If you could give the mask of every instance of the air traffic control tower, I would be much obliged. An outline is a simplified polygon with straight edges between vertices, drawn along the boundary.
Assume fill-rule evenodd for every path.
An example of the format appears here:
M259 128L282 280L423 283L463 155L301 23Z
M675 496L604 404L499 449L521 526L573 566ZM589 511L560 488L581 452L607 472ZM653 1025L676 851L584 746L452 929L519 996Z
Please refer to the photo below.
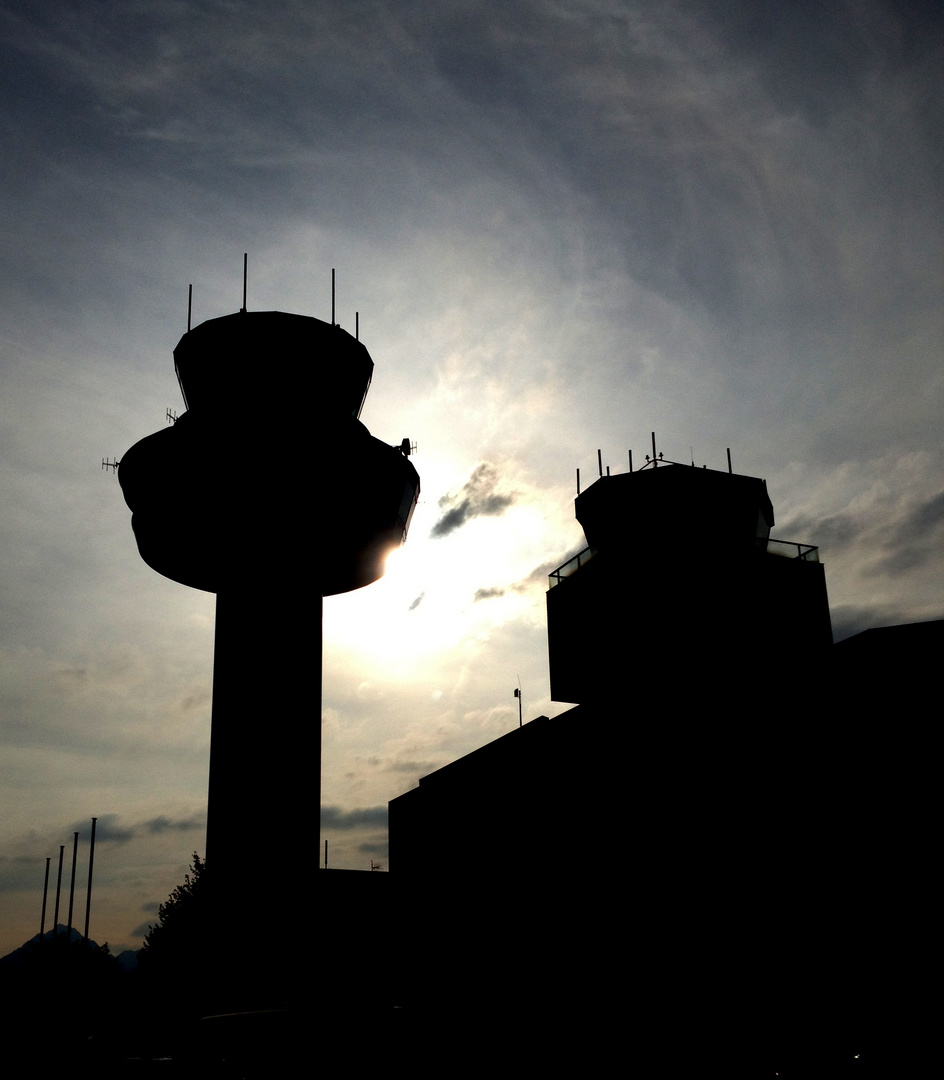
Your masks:
M738 711L764 713L777 686L774 672L789 681L821 660L833 643L824 572L815 546L772 539L773 509L764 479L663 461L654 455L641 470L602 476L575 499L575 512L589 545L550 575L547 605L551 699L581 703L631 700L642 684L658 683L656 701L689 703L710 698L719 684Z
M173 354L186 410L173 425L142 440L125 453L117 471L141 556L151 568L179 583L217 593L206 859L221 909L240 910L229 929L271 935L288 917L288 895L296 912L306 905L319 854L321 743L322 598L363 587L383 576L385 556L405 539L421 484L409 457L409 441L392 447L371 436L359 419L374 365L366 347L335 323L276 311L242 311L205 322L184 334Z

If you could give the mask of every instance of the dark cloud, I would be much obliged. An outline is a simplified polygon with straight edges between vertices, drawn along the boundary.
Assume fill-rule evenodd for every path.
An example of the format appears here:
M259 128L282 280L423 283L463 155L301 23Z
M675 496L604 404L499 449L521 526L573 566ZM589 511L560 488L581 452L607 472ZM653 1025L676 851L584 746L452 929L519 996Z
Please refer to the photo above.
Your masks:
M806 516L792 518L782 527L778 525L774 527L773 532L778 539L782 537L794 542L813 543L825 553L832 555L844 551L853 546L862 533L862 523L856 514L843 513L823 518L817 518Z
M474 602L486 599L501 597L505 594L505 589L497 587L491 588L482 588L477 590L474 596Z
M206 823L203 817L194 817L175 821L163 815L161 815L143 823L141 827L151 834L161 834L174 831L187 832L205 828Z
M430 534L431 538L440 538L449 535L475 517L484 516L499 516L513 503L515 493L500 493L495 491L501 479L495 466L483 461L473 472L470 478L458 493L449 493L441 498L438 504L443 514L433 527Z
M387 810L386 806L344 811L339 806L323 806L321 814L321 823L323 828L342 831L365 827L387 829Z
M474 602L481 600L501 597L508 592L522 593L538 584L546 590L550 573L569 560L565 559L561 561L548 562L539 565L523 579L513 584L503 587L498 586L481 588L476 591L474 598Z
M378 856L386 858L388 851L388 845L385 843L377 842L373 843L369 842L365 842L357 845L356 851L371 856Z
M862 572L868 577L883 576L897 578L940 559L944 528L944 490L908 505L904 491L891 499L883 495L836 514L821 518L807 515L791 518L784 528L776 527L776 535L816 544L826 560L840 555L847 561L854 553L863 559Z
M944 490L918 504L905 516L889 528L889 535L885 543L886 555L871 568L870 573L887 575L894 577L905 574L941 558L942 527L944 523Z
M440 759L427 761L401 761L395 762L386 767L388 771L406 773L414 775L426 775L440 768L445 762Z
M96 842L107 842L124 843L134 838L138 830L135 826L121 825L117 814L98 815L96 826ZM85 842L89 840L91 835L91 820L87 818L70 826L70 832L79 831L81 841Z
M126 825L121 823L117 814L106 814L98 816L96 826L96 842L124 843L145 835L160 835L170 832L187 832L205 829L206 823L205 815L195 815L189 818L175 820L163 815L138 823ZM91 822L89 818L69 826L71 832L79 831L81 843L87 842L91 836Z

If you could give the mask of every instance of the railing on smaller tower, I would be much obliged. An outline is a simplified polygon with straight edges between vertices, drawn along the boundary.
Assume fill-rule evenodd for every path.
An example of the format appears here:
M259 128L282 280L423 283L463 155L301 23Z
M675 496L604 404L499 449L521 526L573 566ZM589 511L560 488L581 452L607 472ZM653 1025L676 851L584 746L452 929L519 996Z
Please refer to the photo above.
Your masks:
M549 575L549 589L559 584L561 580L569 577L594 557L597 553L596 549L588 546Z
M771 538L766 541L766 554L802 560L808 562L819 562L818 547L812 545L778 540Z
M818 547L807 544L757 537L757 550L772 556L796 559L806 562L819 563ZM554 571L549 574L549 590L574 574L598 553L594 547L586 547Z

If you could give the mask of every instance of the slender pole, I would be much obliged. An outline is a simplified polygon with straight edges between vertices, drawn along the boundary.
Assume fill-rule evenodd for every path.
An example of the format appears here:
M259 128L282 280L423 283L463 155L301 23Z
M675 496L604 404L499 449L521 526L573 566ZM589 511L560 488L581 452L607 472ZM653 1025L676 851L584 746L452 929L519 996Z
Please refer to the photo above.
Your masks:
M247 310L247 289L248 267L248 253L244 253L243 282L243 300L241 310L244 314Z
M730 448L727 448L727 455L728 471L730 475L733 472L732 467L731 457L731 453Z
M46 861L44 885L41 920L40 939L44 935L47 898L49 875L51 857L47 857Z
M64 845L60 845L60 849L58 871L53 931L55 936L58 932L58 923L60 903L61 884L63 864Z
M97 817L92 817L88 878L87 891L87 900L85 924L84 936L87 941L89 937L89 925L92 885L92 879Z
M192 312L192 294L193 286L190 282L188 289L188 303L187 326L187 331L189 332L191 328Z
M631 448L628 452L629 464L629 472L632 473L633 469L632 451Z
M336 272L334 268L332 268L331 276L332 287L331 325L335 325L336 321Z
M359 313L357 310L355 313L355 340L359 341Z
M599 476L601 477L603 476L602 455L602 450L598 448L598 462Z
M580 496L580 472L579 467L576 471L576 477L577 495Z
M652 442L652 454L653 468L657 467L656 452L656 446L655 433L654 430L651 434Z
M67 934L68 938L71 944L71 935L73 914L75 883L76 872L77 850L79 833L77 830L74 834L73 852L70 893Z

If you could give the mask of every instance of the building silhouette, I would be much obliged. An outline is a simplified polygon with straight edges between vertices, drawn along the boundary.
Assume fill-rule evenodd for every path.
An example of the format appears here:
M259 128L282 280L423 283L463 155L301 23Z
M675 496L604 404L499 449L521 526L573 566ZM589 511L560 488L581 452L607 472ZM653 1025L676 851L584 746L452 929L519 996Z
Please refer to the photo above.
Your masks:
M627 665L644 667L659 652L674 655L688 682L738 670L742 682L755 683L761 669L768 696L771 666L791 668L801 656L811 661L832 643L824 570L814 546L770 539L774 516L765 481L752 477L653 460L640 471L602 477L575 499L575 511L589 545L550 575L547 608L551 698L558 701L586 702L625 697Z
M464 1008L474 1013L499 1000L534 1036L550 1040L546 1058L584 1068L615 1050L646 1075L674 1076L692 1065L730 1075L768 1075L756 1068L783 1067L782 1075L846 1075L856 1046L897 1045L911 1011L894 942L907 908L901 890L911 888L925 842L918 827L893 852L888 830L910 798L902 745L887 735L886 718L848 710L844 681L871 644L832 646L823 567L811 545L771 540L774 512L763 480L658 461L635 473L602 477L575 500L589 546L551 574L547 599L551 697L580 704L553 717L540 717L428 776L389 804L390 869L402 898L408 932L438 944L414 971L407 996L425 1008ZM897 638L941 646L944 622Z
M335 323L280 311L248 312L244 304L240 311L190 328L174 349L174 362L186 410L172 426L140 440L124 454L117 471L141 557L152 569L184 585L216 593L216 604L206 860L214 898L216 955L198 973L215 975L222 1007L246 1007L305 995L293 974L294 963L277 949L259 949L249 961L232 946L248 926L274 928L285 924L291 897L315 892L317 855L304 862L304 852L316 849L320 817L322 597L361 588L382 576L386 554L404 540L419 493L419 477L408 457L410 443L390 446L370 434L359 418L375 366L365 346ZM304 869L292 881L286 873L301 857Z

